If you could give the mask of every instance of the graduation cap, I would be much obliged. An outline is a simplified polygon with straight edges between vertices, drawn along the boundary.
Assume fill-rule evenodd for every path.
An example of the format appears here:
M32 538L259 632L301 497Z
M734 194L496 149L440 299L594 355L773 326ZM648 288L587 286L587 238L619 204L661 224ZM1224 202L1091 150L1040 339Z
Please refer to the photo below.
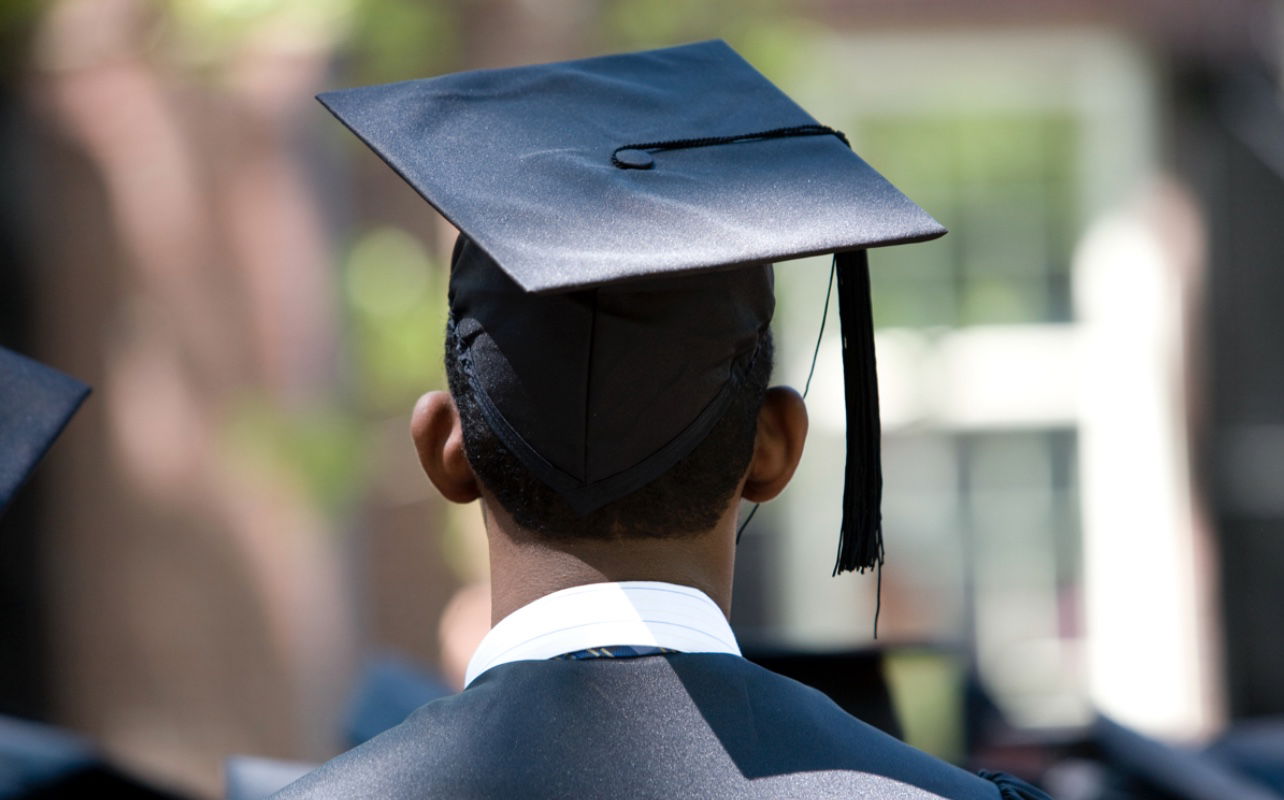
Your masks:
M0 714L0 800L76 800L80 798L114 797L123 800L180 800L180 796L142 782L109 762L92 743L75 734L52 726Z
M848 713L898 739L904 739L904 732L895 708L885 665L889 650L872 647L837 650L808 650L750 642L743 642L742 651L746 659L772 672L795 680L822 692Z
M733 386L748 369L774 310L771 263L834 252L847 377L848 453L843 530L835 573L882 564L878 409L866 248L938 238L946 230L851 151L844 136L814 119L723 42L711 41L664 49L534 66L480 71L325 93L317 98L462 232L452 264L450 310L463 350L461 362L495 435L534 473L582 515L636 490L662 474L698 445L721 415Z
M4 508L23 484L89 392L88 386L51 368L6 349L0 347L0 511Z

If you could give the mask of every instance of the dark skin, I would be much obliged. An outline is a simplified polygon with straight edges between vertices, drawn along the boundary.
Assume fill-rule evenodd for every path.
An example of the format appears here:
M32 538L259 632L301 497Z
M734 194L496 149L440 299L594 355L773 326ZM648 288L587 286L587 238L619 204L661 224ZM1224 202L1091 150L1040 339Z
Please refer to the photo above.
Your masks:
M430 481L447 500L464 504L480 498L487 535L490 559L493 624L519 608L543 596L565 588L608 581L661 581L696 587L713 599L726 615L730 616L738 503L730 501L714 527L697 535L679 538L590 541L549 539L520 528L475 476L465 454L460 419L451 395L435 390L420 397L412 416L411 432L421 464ZM773 387L767 391L758 419L753 455L737 490L737 496L753 502L765 502L778 496L792 478L802 454L809 422L803 400L791 387Z

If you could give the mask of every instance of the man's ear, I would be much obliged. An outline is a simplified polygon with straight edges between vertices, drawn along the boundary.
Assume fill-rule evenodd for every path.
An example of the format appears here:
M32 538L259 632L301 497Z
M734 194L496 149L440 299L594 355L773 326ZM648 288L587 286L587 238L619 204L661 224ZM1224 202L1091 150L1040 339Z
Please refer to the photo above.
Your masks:
M410 429L422 468L436 489L448 500L458 503L467 503L480 497L480 486L465 454L461 421L452 397L445 391L434 391L421 396L413 411Z
M759 413L753 454L742 492L743 497L752 502L763 502L773 499L783 490L792 477L801 458L808 429L808 418L804 401L794 389L787 387L773 387L767 390L762 407Z

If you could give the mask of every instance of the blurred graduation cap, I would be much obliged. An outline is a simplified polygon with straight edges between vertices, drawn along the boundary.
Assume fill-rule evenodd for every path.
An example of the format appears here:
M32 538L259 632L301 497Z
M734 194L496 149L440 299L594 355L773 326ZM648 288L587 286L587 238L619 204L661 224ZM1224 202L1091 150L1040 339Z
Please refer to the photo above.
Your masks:
M1204 751L1212 759L1243 776L1256 781L1284 798L1284 716L1238 720Z
M527 67L480 71L325 93L318 99L462 232L452 265L450 312L462 349L461 362L491 428L529 469L582 515L637 490L672 467L706 437L757 353L774 309L770 263L834 252L847 379L848 455L842 538L835 573L882 564L879 426L866 248L933 239L946 230L851 151L843 134L817 122L721 40L657 50Z
M813 651L762 644L746 643L743 648L744 657L755 664L821 691L848 713L896 738L904 738L902 726L895 709L890 686L887 680L885 662L888 652L885 648L862 648L822 651Z
M68 731L31 721L0 715L0 800L74 800L78 798L119 798L123 800L179 800L180 795L154 787L137 779L109 763L91 743Z
M317 768L318 764L240 755L227 757L224 763L225 800L265 800L300 778Z
M6 349L0 347L0 512L5 507L58 436L89 392L88 386L47 366Z
M1209 755L1167 744L1128 728L1101 714L1092 725L1091 742L1096 746L1098 756L1109 769L1129 779L1126 796L1142 798L1154 797L1169 800L1219 800L1232 797L1238 800L1279 800L1279 795L1249 775L1237 773Z
M345 737L349 745L354 747L400 724L416 709L429 702L454 693L437 676L400 657L390 654L383 654L371 658L362 668L357 685L350 699L345 721Z

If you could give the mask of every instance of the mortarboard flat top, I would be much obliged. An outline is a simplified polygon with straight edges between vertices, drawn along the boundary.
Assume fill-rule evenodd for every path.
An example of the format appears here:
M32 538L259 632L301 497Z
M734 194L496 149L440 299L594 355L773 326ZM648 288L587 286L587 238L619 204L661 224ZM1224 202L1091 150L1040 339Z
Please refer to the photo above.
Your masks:
M60 433L90 390L86 385L55 370L0 347L0 509L4 508Z
M527 292L551 292L594 287L632 278L703 271L935 238L946 230L832 135L793 137L656 152L650 169L622 169L611 164L615 149L632 144L746 134L796 126L816 126L816 121L722 41L711 41L658 50L525 67L479 71L324 93L318 99L449 220L493 258Z

